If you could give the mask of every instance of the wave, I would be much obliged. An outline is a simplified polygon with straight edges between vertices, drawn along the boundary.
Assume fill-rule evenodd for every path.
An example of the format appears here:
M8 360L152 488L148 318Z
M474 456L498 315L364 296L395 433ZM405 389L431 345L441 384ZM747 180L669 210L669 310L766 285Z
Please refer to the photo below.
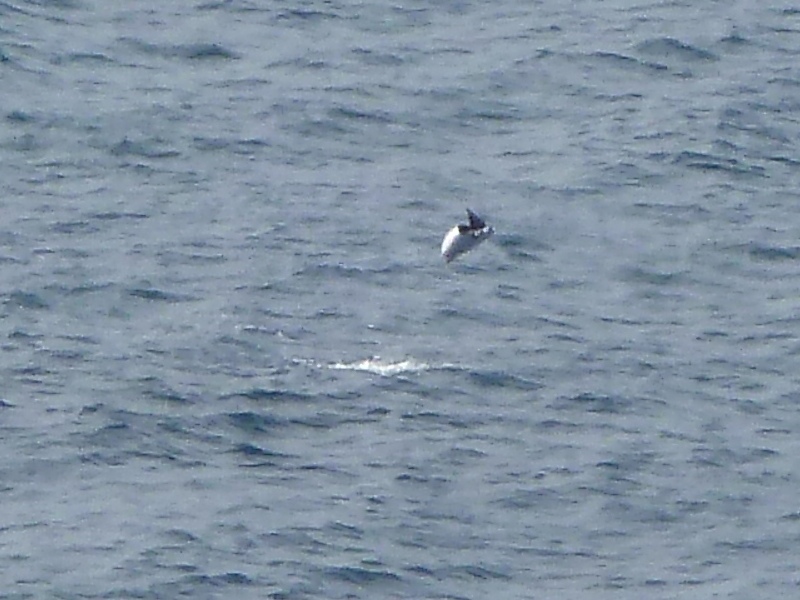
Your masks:
M705 171L719 171L728 173L732 175L759 177L767 177L766 170L762 166L748 164L737 159L703 152L687 151L679 152L673 159L673 164L691 169L695 169Z
M716 61L720 59L716 54L704 48L683 42L677 39L669 37L661 37L644 41L635 46L638 51L649 56L653 56L662 59L673 59L688 62L701 62Z
M800 247L794 245L782 246L762 244L753 242L745 245L747 252L753 259L769 261L792 260L797 260L800 256Z
M198 60L215 59L232 60L240 58L239 54L231 49L216 43L165 44L158 44L146 42L140 39L126 37L119 40L134 50L144 54L167 59L176 59Z

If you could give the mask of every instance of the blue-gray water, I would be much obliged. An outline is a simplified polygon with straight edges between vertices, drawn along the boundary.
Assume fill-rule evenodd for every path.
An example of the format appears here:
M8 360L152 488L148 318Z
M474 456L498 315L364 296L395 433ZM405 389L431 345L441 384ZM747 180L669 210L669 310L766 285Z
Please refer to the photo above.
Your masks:
M800 590L800 376L800 210L800 12L792 2L469 1L138 2L1 0L0 5L0 370L0 598L512 599L517 598L796 598ZM496 237L448 267L439 258L440 239L470 206L497 228Z

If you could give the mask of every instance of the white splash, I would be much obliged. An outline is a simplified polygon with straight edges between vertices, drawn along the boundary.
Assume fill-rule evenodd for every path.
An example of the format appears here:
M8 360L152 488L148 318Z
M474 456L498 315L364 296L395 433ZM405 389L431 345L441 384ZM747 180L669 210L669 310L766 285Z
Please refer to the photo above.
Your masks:
M336 370L349 370L367 372L377 374L383 376L391 376L408 373L414 373L428 370L432 367L429 364L411 359L407 359L399 361L393 361L383 360L378 356L350 363L335 363L328 365L328 368Z

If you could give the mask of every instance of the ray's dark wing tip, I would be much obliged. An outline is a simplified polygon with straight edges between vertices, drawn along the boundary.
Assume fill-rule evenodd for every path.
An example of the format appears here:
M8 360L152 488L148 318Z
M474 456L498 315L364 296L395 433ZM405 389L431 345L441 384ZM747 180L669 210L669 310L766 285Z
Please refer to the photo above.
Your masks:
M469 219L469 225L471 229L483 229L486 225L484 221L470 209L468 208L466 209Z

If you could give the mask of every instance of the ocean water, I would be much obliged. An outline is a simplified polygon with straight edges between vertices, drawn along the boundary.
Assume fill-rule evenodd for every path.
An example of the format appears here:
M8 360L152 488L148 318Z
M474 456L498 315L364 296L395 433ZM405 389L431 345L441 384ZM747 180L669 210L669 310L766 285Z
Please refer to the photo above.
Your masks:
M394 598L467 599L492 598L796 598L800 590L800 480L796 464L800 448L800 215L800 11L792 2L583 1L257 1L133 2L0 0L0 585L0 598ZM470 206L498 230L494 238L449 266L440 259L439 243Z

